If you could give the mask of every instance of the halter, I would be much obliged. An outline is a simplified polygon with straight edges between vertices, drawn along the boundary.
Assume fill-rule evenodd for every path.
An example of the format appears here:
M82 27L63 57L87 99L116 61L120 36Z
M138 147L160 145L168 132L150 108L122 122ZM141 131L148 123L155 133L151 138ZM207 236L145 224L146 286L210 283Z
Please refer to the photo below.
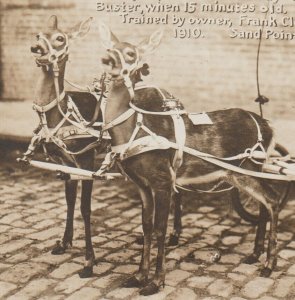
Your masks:
M69 54L69 43L67 34L64 34L65 40L65 45L63 49L59 50L54 49L51 44L50 42L45 35L41 32L38 35L38 39L40 39L44 41L48 49L48 53L49 55L48 59L48 63L42 63L38 61L36 61L38 65L45 66L51 64L57 64L57 63L60 57L62 60L65 56Z
M121 65L122 65L122 69L120 72L120 76L124 77L123 78L124 83L127 88L132 100L133 100L134 96L134 91L132 82L130 78L130 74L138 68L139 60L139 53L137 48L135 48L136 54L136 59L134 63L132 64L127 63L122 54L118 49L112 48L114 49L109 49L107 50L108 52L113 51L117 53L119 57Z

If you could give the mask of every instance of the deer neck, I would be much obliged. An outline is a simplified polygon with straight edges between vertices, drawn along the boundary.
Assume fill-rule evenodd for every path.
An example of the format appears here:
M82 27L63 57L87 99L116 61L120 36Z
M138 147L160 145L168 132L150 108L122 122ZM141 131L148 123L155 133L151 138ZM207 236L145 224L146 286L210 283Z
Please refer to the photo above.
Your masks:
M52 101L57 98L54 80L53 66L50 66L48 71L45 66L41 66L41 75L38 80L37 82L37 86L35 94L35 99L34 103L41 106L44 106L48 104ZM60 94L63 91L64 87L64 78L66 61L64 60L58 63L59 73L58 82Z
M131 99L129 92L123 81L112 81L109 86L109 91L107 103L105 111L105 119L106 125L112 121L128 110L130 108L129 103ZM118 145L122 144L127 143L134 129L135 119L135 114L129 118L129 119L122 123L110 129L109 132L112 138L112 145Z
M40 106L44 106L54 101L57 97L57 92L55 86L54 78L54 74L52 66L49 67L49 71L45 66L41 66L41 75L37 82L37 86L35 94L35 98L34 103ZM53 127L63 118L59 111L57 105L50 110L46 112L48 127ZM58 79L59 93L61 93L64 89L64 78L66 62L66 59L64 59L58 63L59 73ZM60 106L65 109L66 104L65 100L60 101Z

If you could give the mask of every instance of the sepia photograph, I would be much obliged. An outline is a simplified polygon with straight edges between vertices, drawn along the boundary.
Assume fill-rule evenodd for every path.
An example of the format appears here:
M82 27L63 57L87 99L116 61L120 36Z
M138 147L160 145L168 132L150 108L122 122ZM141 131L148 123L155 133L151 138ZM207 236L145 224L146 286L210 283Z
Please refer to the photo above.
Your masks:
M15 300L240 300L295 300L295 138L295 0L0 0L0 287L0 299Z

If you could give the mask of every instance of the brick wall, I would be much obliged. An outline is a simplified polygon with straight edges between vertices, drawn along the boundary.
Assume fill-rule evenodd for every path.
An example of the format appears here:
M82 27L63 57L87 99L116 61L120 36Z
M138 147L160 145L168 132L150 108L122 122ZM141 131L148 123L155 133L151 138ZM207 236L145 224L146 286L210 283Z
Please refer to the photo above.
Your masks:
M165 35L160 47L148 60L150 64L152 73L147 80L166 88L185 103L189 110L198 111L220 109L226 107L236 106L258 111L257 106L253 101L257 94L256 85L256 59L258 39L231 39L220 26L203 28L209 31L205 39L176 39L172 37L172 26L165 26ZM137 43L147 35L158 29L159 25L140 25L120 24L120 17L115 14L96 13L96 0L1 0L2 5L1 14L1 59L2 99L7 100L32 100L34 93L34 85L39 71L30 55L29 47L36 33L40 31L48 18L52 14L58 14L61 28L67 28L72 26L77 22L91 16L108 24L121 39ZM293 119L295 92L293 87L295 76L295 39L287 41L275 40L263 40L261 51L260 69L261 87L261 92L272 100L265 109L266 116L270 118L284 117ZM84 39L73 42L70 49L71 55L66 74L67 78L82 85L90 83L94 77L102 72L99 59L102 52L97 29L95 25ZM295 4L293 0L279 0L285 4L290 16L295 16ZM242 1L224 0L219 3L258 3L258 0L246 0ZM128 0L124 2L145 3L152 1L134 0ZM184 1L176 0L167 2L163 0L164 3L183 3ZM295 27L287 29L295 33ZM113 0L108 2L115 2L122 3L122 1ZM225 17L229 14L218 14Z

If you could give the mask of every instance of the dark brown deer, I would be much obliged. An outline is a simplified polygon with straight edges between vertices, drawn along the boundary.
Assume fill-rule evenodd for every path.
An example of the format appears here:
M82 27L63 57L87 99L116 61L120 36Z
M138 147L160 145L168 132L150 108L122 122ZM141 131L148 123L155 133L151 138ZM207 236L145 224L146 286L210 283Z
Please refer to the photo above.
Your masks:
M165 282L165 240L170 203L176 171L179 182L183 185L189 184L196 187L203 183L215 184L223 180L238 189L244 191L260 203L260 221L258 225L254 251L245 261L249 263L256 262L264 249L264 241L267 216L270 215L270 230L266 262L260 276L269 276L276 264L276 242L278 215L278 205L277 196L267 180L252 177L224 169L188 153L184 153L183 162L180 168L175 170L172 163L175 152L174 148L153 150L128 157L124 156L126 147L133 138L135 126L139 127L135 139L150 135L146 130L141 130L144 126L157 135L164 137L170 141L175 141L174 125L171 116L143 113L143 120L139 122L136 113L127 115L126 111L130 110L130 106L138 103L148 111L162 112L162 100L158 101L157 90L147 92L134 98L134 79L138 63L143 56L149 54L159 45L161 38L161 32L156 32L137 46L119 40L105 25L100 24L100 33L103 44L108 50L101 60L106 70L112 78L109 88L109 94L105 114L106 128L110 132L113 151L120 153L119 163L124 171L139 188L142 201L142 219L144 238L142 257L138 273L132 277L126 282L126 286L134 286L143 287L139 293L146 295L156 293ZM239 109L230 109L208 113L214 124L209 126L204 125L194 126L186 114L182 115L186 131L186 136L185 146L220 157L229 157L243 152L248 148L252 148L258 141L258 127L264 140L259 138L260 144L266 149L271 148L273 136L272 130L266 121L255 114ZM150 269L150 253L153 231L156 235L158 250L155 275L152 281L148 283L148 277ZM260 170L261 166L254 164L251 160L247 160L242 162L244 168L252 170ZM234 166L242 164L240 159L230 163Z
M64 78L66 63L68 59L68 44L71 39L84 36L89 30L92 19L81 22L67 32L61 30L58 26L58 20L56 16L51 16L46 27L43 31L37 35L37 41L31 46L31 51L35 58L37 64L40 68L40 76L37 83L36 96L34 103L40 117L40 126L37 131L37 137L43 132L40 142L42 142L50 159L67 166L76 167L93 171L94 167L94 160L95 148L104 149L103 145L98 143L98 137L92 134L95 131L82 124L84 119L86 121L91 121L97 104L97 100L92 94L85 92L68 92L64 93ZM81 211L85 227L85 239L86 243L85 266L79 273L80 277L88 277L92 275L95 258L91 238L91 227L90 221L91 209L91 199L93 180L82 180L81 205ZM51 252L55 255L63 254L69 246L72 246L73 234L73 221L75 205L77 193L78 180L65 180L65 193L67 205L67 217L64 235L61 243L58 242ZM69 96L72 100L79 110L73 110L73 103L69 108ZM80 122L70 113L74 111L79 114ZM55 128L59 128L55 134L51 134ZM30 155L32 151L28 151L25 155ZM101 114L96 118L101 120ZM35 147L34 142L31 146Z

